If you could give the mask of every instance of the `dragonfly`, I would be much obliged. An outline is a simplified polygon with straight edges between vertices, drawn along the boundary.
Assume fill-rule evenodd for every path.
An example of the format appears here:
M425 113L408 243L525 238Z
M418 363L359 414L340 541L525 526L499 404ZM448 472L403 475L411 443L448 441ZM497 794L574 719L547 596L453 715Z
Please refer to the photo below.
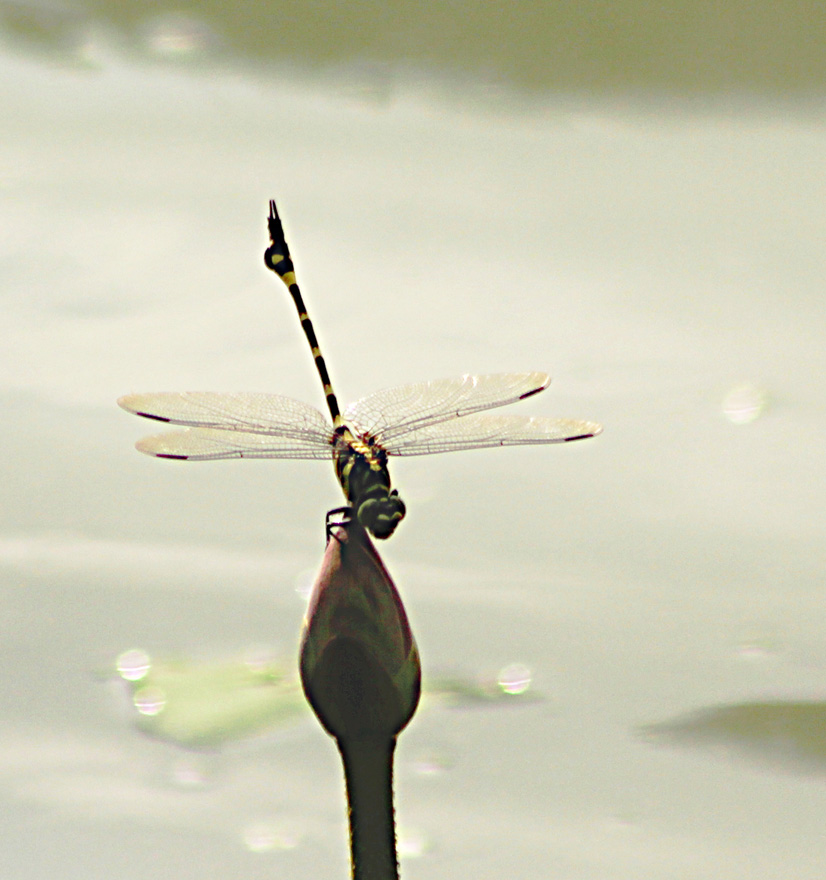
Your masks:
M162 392L131 394L120 398L117 403L130 413L183 428L142 439L135 445L139 451L159 458L194 461L246 458L331 460L349 507L338 509L350 512L376 539L389 539L406 513L405 504L390 481L388 457L423 455L482 448L571 442L596 436L603 429L597 422L533 416L491 415L489 410L515 403L545 390L552 379L546 372L531 372L473 375L414 383L375 392L349 405L342 414L315 332L296 280L295 270L275 202L271 200L268 224L271 242L265 253L265 265L279 276L291 293L322 384L331 421L312 405L287 397L268 393Z

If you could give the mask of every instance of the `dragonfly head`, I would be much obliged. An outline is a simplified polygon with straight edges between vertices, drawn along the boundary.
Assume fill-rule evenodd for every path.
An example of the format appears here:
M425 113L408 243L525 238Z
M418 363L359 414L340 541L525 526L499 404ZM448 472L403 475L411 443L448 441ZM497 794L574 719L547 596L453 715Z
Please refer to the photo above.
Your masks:
M386 539L392 535L400 521L404 518L406 510L404 503L398 494L397 490L393 489L388 493L379 497L369 497L362 501L356 512L359 523L378 539Z

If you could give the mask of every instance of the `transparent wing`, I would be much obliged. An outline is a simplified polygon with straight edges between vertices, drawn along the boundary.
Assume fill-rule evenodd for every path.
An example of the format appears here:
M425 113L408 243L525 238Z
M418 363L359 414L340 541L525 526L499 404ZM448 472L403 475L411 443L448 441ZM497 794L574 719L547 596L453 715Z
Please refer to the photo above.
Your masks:
M382 447L387 448L398 445L397 440L413 431L478 412L513 403L544 390L551 381L549 374L539 372L479 375L466 375L456 378L421 382L379 391L350 405L343 416L359 430L376 439Z
M416 431L395 442L383 446L388 454L397 456L430 454L490 447L559 443L589 438L601 432L602 426L593 422L579 420L532 417L481 415L471 415L464 418L427 427Z
M319 443L330 443L331 427L320 412L308 404L286 397L263 393L163 392L126 395L118 400L119 406L132 413L155 420L184 426L221 429L228 431L241 431Z
M323 439L299 439L233 430L226 430L203 428L186 428L144 438L135 445L139 451L156 457L198 461L241 458L302 459L331 460L333 453L329 435Z

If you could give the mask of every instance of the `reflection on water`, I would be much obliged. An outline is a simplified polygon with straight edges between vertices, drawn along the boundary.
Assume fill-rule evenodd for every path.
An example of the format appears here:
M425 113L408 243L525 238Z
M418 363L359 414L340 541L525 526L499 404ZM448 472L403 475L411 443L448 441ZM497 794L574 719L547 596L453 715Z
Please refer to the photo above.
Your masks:
M548 89L587 92L625 88L689 91L738 89L751 92L807 91L820 88L826 75L826 58L812 20L821 14L801 0L788 0L783 4L737 0L717 6L713 15L702 12L689 0L674 0L661 10L639 0L610 6L596 0L570 4L551 4L541 0L495 0L484 7L459 2L421 5L411 0L389 0L383 3L345 3L335 0L273 6L264 0L251 0L240 6L215 2L199 3L197 16L169 0L151 4L96 2L80 3L0 2L0 27L15 40L81 58L102 33L134 52L175 61L201 61L220 52L231 59L325 70L338 76L343 67L386 82L389 65L403 71L407 79L445 72L466 78L466 84L487 82L492 93L500 83L534 91Z
M291 725L308 716L308 709L294 671L289 664L279 661L275 652L267 646L254 646L243 652L241 659L207 661L152 659L141 649L130 649L118 656L116 663L117 672L130 688L132 704L137 713L132 719L138 729L150 736L190 748L212 748ZM528 667L517 663L504 667L495 678L429 675L425 680L422 693L452 707L464 707L482 704L500 707L538 697L529 691L531 679ZM429 758L434 774L438 765L445 770L449 763Z
M130 650L120 655L117 664L119 674L132 687L132 702L138 714L134 720L139 729L153 737L194 748L214 747L286 724L305 715L306 708L300 688L293 674L288 675L284 666L275 662L266 650L254 647L240 659L200 663L181 660L151 660L143 651Z
M725 755L741 753L770 766L778 766L818 774L826 771L826 701L785 701L777 700L719 706L701 710L678 718L641 728L641 733L650 741L723 751Z

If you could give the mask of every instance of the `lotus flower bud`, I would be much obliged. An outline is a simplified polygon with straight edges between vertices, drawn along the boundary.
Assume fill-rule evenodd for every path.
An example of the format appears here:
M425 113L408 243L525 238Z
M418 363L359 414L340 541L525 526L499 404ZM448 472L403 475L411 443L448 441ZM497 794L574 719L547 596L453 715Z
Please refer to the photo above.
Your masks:
M361 739L379 736L395 737L413 716L419 700L421 677L421 667L417 649L400 596L366 532L355 520L334 527L308 604L300 654L301 679L306 697L326 730L337 739Z

